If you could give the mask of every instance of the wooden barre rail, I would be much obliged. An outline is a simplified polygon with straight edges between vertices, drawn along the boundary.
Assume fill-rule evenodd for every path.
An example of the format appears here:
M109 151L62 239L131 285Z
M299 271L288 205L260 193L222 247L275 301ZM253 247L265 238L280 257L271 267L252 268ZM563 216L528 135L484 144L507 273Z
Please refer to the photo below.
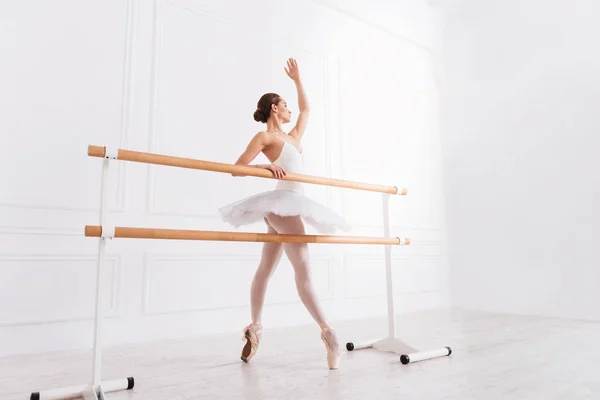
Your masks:
M407 238L389 237L391 238L381 237L337 236L315 235L275 234L233 232L213 231L162 229L126 227L115 227L114 236L116 238L159 239L184 240L225 241L250 242L306 243L349 244L370 244L393 245L409 245L411 241ZM94 225L85 225L85 237L102 237L102 227Z
M235 165L194 159L120 149L118 149L118 160L170 166L226 173L234 173L265 178L276 179L271 171L265 169L239 165ZM384 193L406 195L408 190L405 188L400 189L394 186L389 186L320 177L316 176L291 173L287 173L284 180L315 184L347 188ZM106 148L101 146L88 145L88 156L104 158L106 154Z

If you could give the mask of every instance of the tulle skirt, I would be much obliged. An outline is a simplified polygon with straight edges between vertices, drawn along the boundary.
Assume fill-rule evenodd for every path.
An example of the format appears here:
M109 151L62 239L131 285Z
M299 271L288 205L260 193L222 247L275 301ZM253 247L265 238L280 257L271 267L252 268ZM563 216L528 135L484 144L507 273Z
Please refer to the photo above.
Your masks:
M329 208L309 198L302 193L291 190L274 190L254 195L220 208L221 218L237 228L241 226L254 223L263 220L265 216L271 213L281 216L299 216L307 223L323 234L331 234L338 230L349 231L351 226L341 216Z

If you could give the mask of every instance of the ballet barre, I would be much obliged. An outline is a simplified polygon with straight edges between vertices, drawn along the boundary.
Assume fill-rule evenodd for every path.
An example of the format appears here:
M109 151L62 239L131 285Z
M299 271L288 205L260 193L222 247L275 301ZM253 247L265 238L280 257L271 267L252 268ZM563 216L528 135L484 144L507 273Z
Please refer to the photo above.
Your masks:
M291 173L287 173L284 180L382 193L384 237L309 235L252 233L194 230L164 229L132 227L116 227L106 223L108 183L108 171L111 160L117 160L184 168L273 179L277 179L272 172L266 169L158 154L90 145L88 149L88 156L102 158L99 225L86 225L84 233L86 237L98 237L98 255L96 267L95 309L93 343L92 376L88 384L31 393L31 400L69 399L82 396L86 400L105 400L107 392L134 389L134 377L123 378L102 382L102 336L104 279L103 272L107 240L125 238L138 239L189 240L216 241L341 244L383 245L385 251L387 308L388 318L388 338L360 343L347 342L346 347L348 351L371 348L400 354L402 364L451 355L452 350L448 347L425 351L418 351L396 338L396 331L391 260L391 246L396 245L402 246L410 244L410 239L402 237L390 237L389 195L407 195L406 188Z
M272 179L277 179L270 170L262 168L258 168L240 165L236 165L179 157L120 149L114 150L99 146L90 145L88 148L88 155L92 157L106 158L127 161L150 164L217 172L226 173L235 173L250 176ZM286 173L285 180L306 183L369 191L392 194L407 195L407 189L394 186L389 186L321 177L309 175L290 173Z
M85 229L85 237L118 238L156 239L179 240L224 241L249 242L307 243L338 244L371 244L394 245L409 245L411 240L407 238L393 237L389 238L379 237L339 236L287 234L272 234L214 231L192 230L159 229L153 228L118 227L106 227L87 225Z

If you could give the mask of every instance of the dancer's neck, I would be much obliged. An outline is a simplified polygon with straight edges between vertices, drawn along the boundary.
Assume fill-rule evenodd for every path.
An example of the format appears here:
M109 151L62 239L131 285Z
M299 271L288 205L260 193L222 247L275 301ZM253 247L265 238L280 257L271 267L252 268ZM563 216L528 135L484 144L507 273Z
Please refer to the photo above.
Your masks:
M282 125L280 121L274 119L270 119L267 123L267 126L266 131L270 133L277 134L287 134L283 131L282 126Z

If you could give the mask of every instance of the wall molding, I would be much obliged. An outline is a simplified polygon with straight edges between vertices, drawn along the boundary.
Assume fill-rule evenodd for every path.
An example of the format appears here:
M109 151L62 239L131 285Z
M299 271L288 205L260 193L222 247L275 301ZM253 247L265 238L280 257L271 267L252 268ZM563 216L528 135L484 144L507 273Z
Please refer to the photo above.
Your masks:
M36 227L14 226L0 226L0 234L25 235L38 235L61 236L78 236L83 237L84 233L83 229L62 228L48 227Z
M353 300L360 299L383 298L387 297L385 285L381 289L384 293L372 295L353 295L348 292L346 285L349 270L348 263L348 259L359 260L363 260L376 261L382 270L381 272L385 272L385 260L384 256L358 255L354 256L343 255L343 276L344 288L343 293L344 299ZM400 255L402 256L391 255L392 262L402 260L420 260L425 259L438 260L442 259L440 255ZM415 294L438 293L442 292L444 288L439 288L434 290L395 291L394 292L394 297L405 295ZM392 265L392 272L396 268ZM396 281L398 278L396 275Z
M159 254L147 252L144 254L143 273L142 306L142 313L147 316L158 315L164 315L199 312L247 308L251 305L248 300L241 304L235 304L219 306L212 306L200 307L196 306L183 308L172 310L151 310L150 301L152 295L150 287L152 279L152 270L154 261L173 261L177 262L188 261L223 261L234 260L242 262L250 262L257 266L260 260L260 255L219 255L189 254L185 255L173 254ZM311 260L321 260L327 262L328 275L328 293L324 296L319 297L322 302L334 300L333 263L334 256L325 256L317 255L311 256ZM301 299L296 299L292 301L277 301L265 302L265 306L293 305L298 303ZM282 256L281 261L289 261L286 256Z
M126 149L129 141L131 127L130 120L133 105L131 100L132 82L131 78L133 41L134 7L133 8L134 0L127 0L126 9L126 19L123 58L122 88L121 99L121 116L119 138L119 146ZM37 209L51 211L90 212L94 212L99 211L100 207L84 207L60 205L41 203L26 203L0 202L0 207L9 208L32 209ZM127 178L127 167L123 161L117 164L117 190L116 197L117 204L114 206L109 205L108 211L115 213L122 213L126 211L127 188L126 182ZM83 155L86 149L81 149L81 154L74 157L75 160L80 159L80 155ZM98 176L98 182L100 182L100 176ZM105 145L109 146L112 144L108 143Z
M42 263L47 262L65 261L72 262L90 262L94 263L93 278L94 276L94 290L88 295L95 299L95 264L97 261L97 256L46 254L29 255L25 254L0 254L0 269L2 269L2 264L14 261ZM106 255L105 261L114 261L113 274L111 282L105 282L105 287L111 285L111 307L104 310L104 318L111 318L122 316L121 303L122 264L120 255ZM89 316L64 317L54 318L41 318L23 319L8 321L0 321L0 327L7 327L31 325L39 325L55 323L86 321L94 320L95 307Z

